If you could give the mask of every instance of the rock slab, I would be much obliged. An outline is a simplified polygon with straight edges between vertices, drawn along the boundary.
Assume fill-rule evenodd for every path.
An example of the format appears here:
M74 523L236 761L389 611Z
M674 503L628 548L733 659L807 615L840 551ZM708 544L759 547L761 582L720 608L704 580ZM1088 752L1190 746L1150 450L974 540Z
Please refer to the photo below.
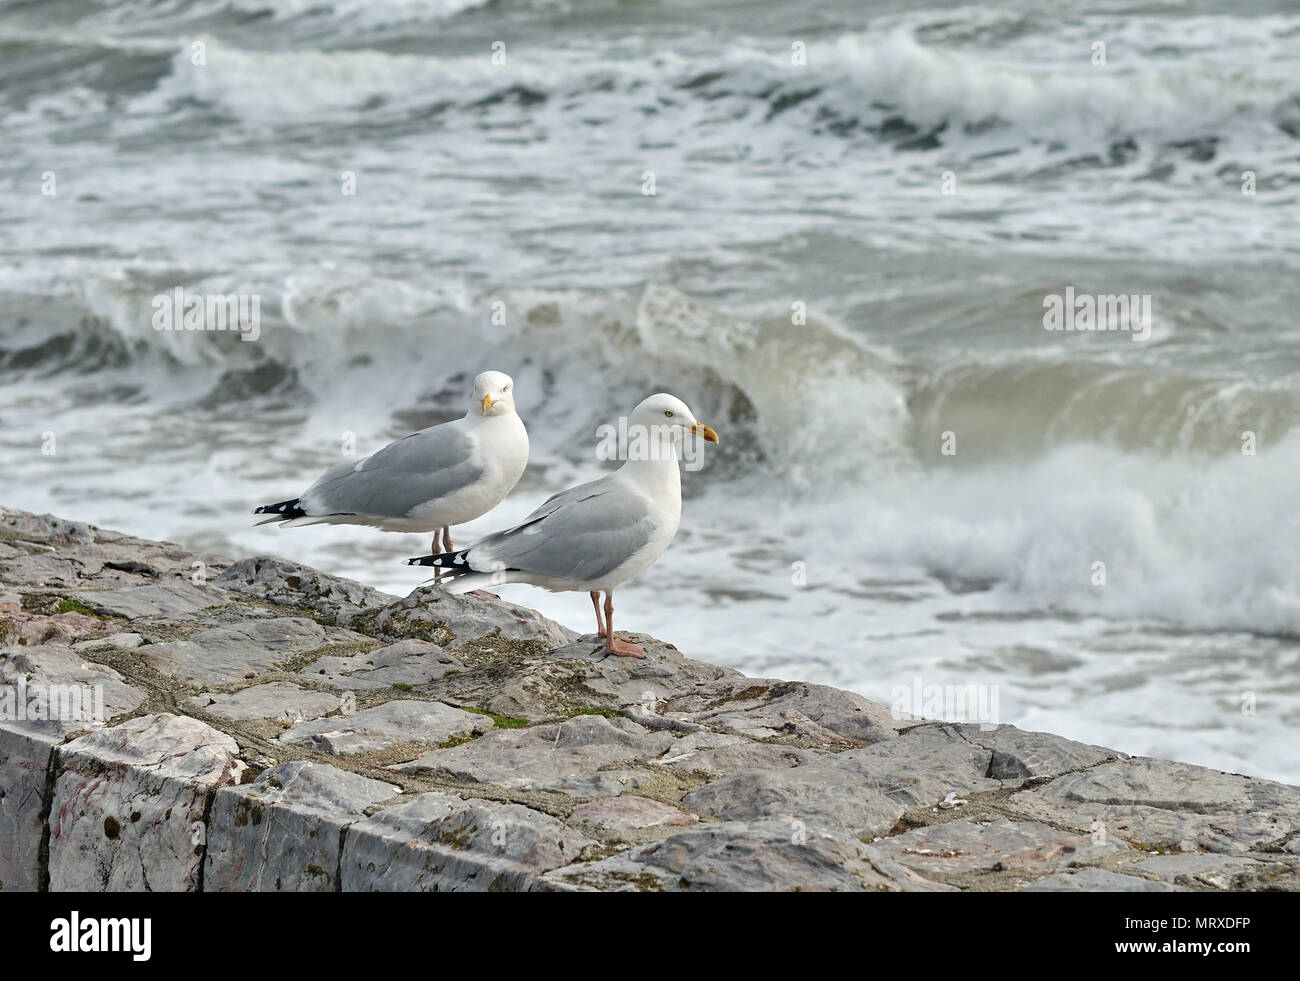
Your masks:
M295 760L267 770L254 783L218 789L212 808L204 884L205 891L244 892L253 891L326 892L340 889L339 870L342 836L353 823L364 818L364 809L400 793L400 788L321 764Z
M575 633L524 607L424 586L401 599L293 562L262 557L235 562L66 520L0 508L0 714L0 890L797 891L1300 891L1300 789L1181 763L1143 758L1006 725L981 726L910 719L852 693L810 683L756 678L685 656L670 644L643 635L645 660L607 657L599 638ZM17 715L18 691L44 693L44 709ZM90 718L73 711L76 685L96 690Z
M245 768L234 739L193 719L168 713L135 718L118 726L75 739L61 748L50 821L49 888L55 891L193 891L198 888L207 833L205 814L211 793L219 787L235 784Z

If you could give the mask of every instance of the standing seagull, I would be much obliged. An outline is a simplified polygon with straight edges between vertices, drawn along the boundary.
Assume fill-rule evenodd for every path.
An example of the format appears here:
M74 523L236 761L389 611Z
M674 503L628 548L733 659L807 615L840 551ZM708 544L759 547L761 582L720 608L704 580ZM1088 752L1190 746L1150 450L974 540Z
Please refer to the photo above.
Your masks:
M453 551L449 527L479 517L496 506L516 484L526 467L530 447L526 430L515 410L512 379L504 373L489 370L476 377L469 409L464 417L408 435L356 463L346 462L330 468L298 498L255 508L254 514L270 516L257 524L281 521L281 527L323 523L368 525L395 532L434 532L433 550Z
M554 591L589 591L599 630L609 654L644 658L644 648L614 634L612 593L614 588L642 573L660 557L677 533L681 512L681 488L675 443L689 434L717 443L716 431L698 422L689 408L673 395L660 393L643 400L632 413L628 427L630 438L626 462L614 473L556 494L515 527L488 536L470 548L409 559L409 564L433 567L450 574L452 592L463 593L483 585L522 582ZM599 593L606 592L602 621Z

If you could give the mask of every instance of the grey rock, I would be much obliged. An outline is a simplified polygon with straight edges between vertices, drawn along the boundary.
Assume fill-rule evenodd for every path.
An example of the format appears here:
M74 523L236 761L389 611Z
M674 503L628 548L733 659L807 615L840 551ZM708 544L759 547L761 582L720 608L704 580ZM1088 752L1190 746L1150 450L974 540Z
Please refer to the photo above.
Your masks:
M688 691L697 675L712 679L732 672L685 659L671 646L643 637L648 657L638 660L608 656L595 638L572 642L551 651L543 638L523 642L489 634L457 649L456 657L466 662L453 672L446 672L428 690L443 700L484 709L498 714L538 721L568 716L581 709L628 710L643 727L659 730L690 731L702 728L694 723L657 715L657 704L667 691ZM481 597L472 597L477 604L494 602Z
M32 539L51 546L74 546L90 544L96 540L96 529L92 525L60 518L51 514L36 514L0 506L0 526L6 537L12 536L24 539Z
M1172 892L1180 890L1168 883L1153 881L1130 875L1121 874L1098 868L1084 868L1074 872L1058 872L1023 886L1020 891L1039 892Z
M551 719L568 714L571 704L567 696L582 680L582 675L566 665L550 663L543 658L533 657L516 662L517 671L506 674L494 665L484 670L472 670L450 677L446 676L428 690L449 702L477 708L500 715L536 721Z
M204 814L210 794L218 787L237 783L245 767L237 757L238 747L232 738L193 719L169 714L143 716L71 741L61 749L50 823L49 872L52 891L192 891L198 886L205 836Z
M1001 784L982 775L988 770L991 752L969 742L954 726L925 724L862 748L815 756L812 761L791 768L735 771L694 791L684 800L687 805L726 820L751 820L763 817L804 822L808 825L867 838L888 833L910 806L937 806L949 793L969 794L998 789ZM756 755L740 746L709 751L714 754ZM771 750L774 744L758 744Z
M652 733L627 719L586 714L560 723L494 731L472 742L448 749L429 751L413 761L393 768L404 773L436 772L457 780L532 790L553 790L562 778L591 773L612 764L658 756L673 743L674 737L667 733Z
M323 656L301 670L300 674L351 690L369 690L389 688L398 684L420 687L439 679L449 671L460 671L466 667L462 662L431 642L415 639L407 639L375 650L346 657Z
M639 891L941 891L947 889L891 862L874 862L866 847L852 837L824 832L802 832L780 822L732 823L702 825L673 835L666 839L607 859L567 866L544 876L547 886L559 890Z
M352 580L328 575L310 567L274 558L261 557L236 561L212 581L215 585L278 605L294 608L311 608L334 620L340 626L347 626L351 619L365 612L379 610L394 602L394 597Z
M577 662L585 667L579 674L584 687L607 697L601 707L631 709L635 715L654 714L660 702L691 692L700 684L741 676L738 672L684 657L674 646L646 637L639 638L646 648L646 658L640 659L607 656L603 639L594 635L585 635L547 654L550 659Z
M365 808L398 795L400 788L323 764L294 760L264 772L254 783L217 790L211 809L204 881L204 891L274 891L297 892L334 891L340 887L339 872L342 833L354 822L362 819Z
M103 590L82 590L74 594L75 598L97 612L128 619L183 616L205 608L227 602L225 591L208 585L198 585L182 578L163 582Z
M22 609L19 600L8 602L0 602L0 645L11 646L70 646L90 634L98 631L101 626L99 619L76 612L46 614Z
M888 708L855 694L824 686L805 683L738 677L728 677L699 687L692 693L669 701L666 712L685 715L690 720L760 740L777 739L811 747L835 749L865 745L893 737L909 724L894 719Z
M682 738L662 757L654 761L672 772L702 774L712 778L743 770L764 769L783 769L828 760L828 753L771 743L757 743L735 736L730 737L734 742L722 744L717 743L720 734L706 733L698 741L693 734Z
M753 821L766 818L782 823L793 831L802 828L848 834L856 838L872 837L888 833L907 809L861 774L832 764L807 765L776 770L745 770L727 775L692 792L683 799L684 805L726 821Z
M635 830L660 827L689 826L699 822L698 816L661 802L630 794L603 800L593 801L578 805L570 814L570 821L596 829Z
M159 672L200 686L230 683L268 670L293 656L322 646L326 638L325 630L316 622L303 618L278 617L269 619L251 620L232 626L215 627L198 633L185 640L146 646L139 649L139 656Z
M1300 789L1268 781L1183 764L1144 758L1109 762L1081 772L1065 774L1043 787L1025 790L1012 796L1011 805L1024 815L1082 830L1101 825L1109 835L1159 850L1226 852L1231 853L1257 850L1281 841L1300 827Z
M84 571L77 559L69 555L57 554L50 548L37 549L25 543L17 547L10 543L0 543L0 575L8 584L39 587L54 586L64 588L79 584L80 574Z
M963 724L951 727L969 741L990 751L988 777L999 780L1018 780L1054 777L1070 771L1093 766L1103 761L1123 757L1117 751L1072 741L1049 733L1027 732L1010 725L1001 725L990 731L978 725Z
M470 641L496 636L508 641L534 641L548 648L561 647L576 636L573 632L546 618L536 611L509 603L472 594L454 595L435 587L424 587L374 613L367 612L342 624L392 640L414 637L430 640L452 650Z
M23 731L8 723L0 722L0 891L37 891L40 887L39 850L43 831L42 810L46 803L46 779L51 756L61 737L48 733Z
M552 817L523 806L428 793L386 809L350 827L345 841L342 868L343 891L527 891L537 887L539 875L577 860L595 841L572 831Z
M873 852L887 855L926 876L951 877L977 872L1005 872L1025 874L1099 863L1108 856L1125 848L1116 841L1094 841L1090 835L1078 835L1035 822L1016 822L1000 818L991 822L962 819L915 829L874 843L869 846Z
M1233 879L1232 889L1244 891L1277 891L1300 892L1300 863L1285 860L1276 862L1272 861L1264 862L1256 869L1245 871L1239 876ZM1211 882L1211 879L1202 879L1201 882Z
M279 737L278 741L288 745L307 746L336 755L370 752L410 743L429 742L442 743L454 738L478 734L494 727L491 717L466 712L439 702L419 700L396 700L346 716L335 716L297 724Z
M551 651L545 638L523 642L489 634L457 649L456 658L466 663L444 673L428 687L430 693L454 704L468 705L503 715L540 721L569 716L580 709L629 709L640 725L657 730L692 731L701 726L656 714L656 704L666 690L688 691L696 675L716 678L732 672L685 659L671 646L643 637L648 653L644 661L607 656L601 641L577 641ZM471 597L477 604L494 602L480 597ZM451 643L448 630L443 642Z
M1136 867L1157 876L1168 883L1224 890L1236 888L1243 879L1250 879L1265 870L1269 864L1256 859L1233 855L1192 853L1169 855L1156 855L1137 863Z
M120 673L109 666L85 660L80 653L66 647L15 647L0 649L0 717L6 718L5 725L20 731L47 733L60 738L101 725L118 715L135 710L145 701L145 694L125 681ZM16 710L24 693L27 701L26 719L19 718ZM33 718L36 700L46 706L44 719Z
M647 794L661 792L665 787L662 775L643 765L615 766L589 772L554 776L546 780L540 789L577 798L603 799L616 797L632 792Z
M78 642L71 645L74 650L92 653L115 649L129 650L141 646L144 642L143 636L133 632L120 632L96 639Z
M602 699L596 698L585 688L590 668L581 662L557 660L544 653L511 655L503 643L499 654L495 649L498 642L488 639L479 642L480 653L485 644L492 659L486 667L476 667L452 676L446 676L429 689L451 703L476 707L496 714L535 721L549 720L568 715L575 709L610 706Z
M344 703L340 695L305 688L288 682L272 682L242 689L233 693L204 693L187 699L188 706L222 718L234 720L277 719L292 723L314 720L340 709Z
M84 589L89 581L100 587L138 584L144 580L166 577L189 577L196 556L168 543L146 541L78 522L70 522L47 515L34 515L0 507L0 578L9 583L40 587ZM208 556L206 565L214 569L226 563L221 557Z
M889 797L908 806L935 806L951 792L962 796L998 789L1002 784L984 775L990 770L992 751L971 743L957 727L943 724L924 724L913 728L896 738L875 743L868 747L839 754L834 759L838 766L852 769Z

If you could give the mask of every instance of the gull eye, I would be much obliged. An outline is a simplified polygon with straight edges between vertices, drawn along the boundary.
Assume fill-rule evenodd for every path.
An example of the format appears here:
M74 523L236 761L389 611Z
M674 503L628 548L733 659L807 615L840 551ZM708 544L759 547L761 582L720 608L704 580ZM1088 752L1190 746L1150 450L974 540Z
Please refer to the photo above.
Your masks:
M670 410L665 410L664 414L666 418L667 417L673 417L674 413Z

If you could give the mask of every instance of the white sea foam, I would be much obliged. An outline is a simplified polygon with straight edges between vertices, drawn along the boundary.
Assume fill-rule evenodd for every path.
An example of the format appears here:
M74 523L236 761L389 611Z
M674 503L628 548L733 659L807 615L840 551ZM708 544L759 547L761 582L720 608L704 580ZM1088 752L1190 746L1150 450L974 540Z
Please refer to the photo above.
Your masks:
M713 101L721 90L731 99L773 98L773 91L818 89L808 102L871 123L895 114L920 127L1010 125L1026 135L1043 138L1151 136L1173 138L1246 126L1267 126L1296 96L1296 56L1283 41L1300 23L1299 18L1273 18L1267 25L1229 20L1186 22L1174 29L1164 22L1147 42L1152 49L1178 49L1209 30L1241 31L1241 37L1220 37L1220 44L1249 47L1255 58L1191 66L1178 58L1134 51L1122 44L1106 67L1089 62L1086 31L1074 31L1077 58L1053 41L1054 59L1024 60L1021 51L935 45L917 39L915 25L845 34L808 43L806 66L792 66L789 50L751 40L730 42L712 49L707 63L694 50L670 51L638 46L616 54L582 40L509 52L506 65L493 64L488 50L448 57L428 54L391 54L374 49L270 51L239 48L207 36L208 64L193 71L189 42L178 51L171 75L154 95L136 101L136 111L157 111L160 99L190 96L218 103L253 121L286 122L368 104L379 97L399 106L449 99L476 103L492 90L524 85L544 96L564 96L572 110L586 102L603 104L611 89L628 108L652 105L657 95L689 101L695 92ZM806 109L772 114L802 127L808 118ZM680 88L707 70L719 73L717 81Z
M533 468L499 511L459 531L467 540L523 515L556 487L597 474L596 427L615 418L627 390L678 390L724 438L687 479L682 535L651 575L625 588L629 624L750 672L845 684L881 699L919 673L929 682L1000 684L1003 719L1102 743L1296 779L1286 757L1300 700L1281 680L1294 675L1300 618L1292 509L1300 419L1294 321L1298 17L1211 18L1151 11L1093 17L975 8L844 16L813 31L802 13L718 11L718 26L601 5L607 26L575 33L571 12L450 1L199 2L104 5L57 29L7 23L0 103L8 143L0 251L3 502L222 551L283 554L402 593L416 581L395 559L428 542L338 528L289 533L247 527L247 510L274 489L290 495L337 457L344 432L365 452L459 407L467 372L510 369L533 436ZM1152 293L1154 326L1149 343L1042 331L1041 298L1070 286L1097 293ZM149 299L173 288L263 297L259 340L153 332ZM585 599L516 589L506 594L580 627L589 615ZM506 66L491 64L487 23L509 39ZM807 65L791 65L790 39L807 34ZM54 54L66 67L42 80L31 67ZM1246 719L1237 703L1250 689L1265 708ZM34 451L43 432L58 435L57 457ZM1106 40L1108 65L1089 64L1092 40ZM58 196L38 193L45 170L58 173ZM1257 174L1258 198L1240 193L1244 169ZM1257 434L1258 455L1241 454L1242 431ZM656 173L658 194L642 195L643 171ZM938 450L945 431L955 433L957 456ZM737 645L736 622L763 624ZM939 193L950 169L960 193Z

